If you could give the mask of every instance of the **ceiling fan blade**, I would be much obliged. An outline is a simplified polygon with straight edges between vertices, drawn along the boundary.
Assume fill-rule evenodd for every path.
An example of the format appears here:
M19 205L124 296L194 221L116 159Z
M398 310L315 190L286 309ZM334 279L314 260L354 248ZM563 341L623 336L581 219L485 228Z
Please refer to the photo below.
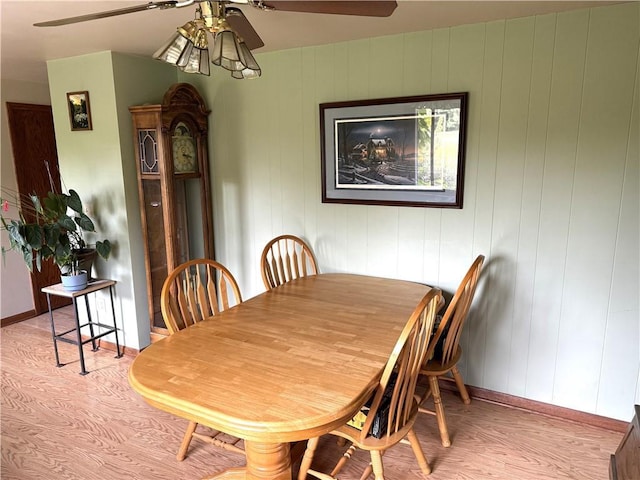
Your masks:
M166 0L168 1L150 2L146 4L107 11L55 20L36 23L33 26L42 27L59 26L93 20L131 13L147 10L156 9L162 9L173 8L177 6L178 2L177 0Z
M264 46L264 43L252 26L251 24L240 9L232 7L227 7L225 11L225 18L230 27L242 38L249 49L252 50Z
M338 0L331 1L315 0L285 0L281 1L275 0L266 0L266 5L280 11L302 12L364 16L387 17L391 15L397 6L396 1L378 0L369 1L367 0L342 1Z

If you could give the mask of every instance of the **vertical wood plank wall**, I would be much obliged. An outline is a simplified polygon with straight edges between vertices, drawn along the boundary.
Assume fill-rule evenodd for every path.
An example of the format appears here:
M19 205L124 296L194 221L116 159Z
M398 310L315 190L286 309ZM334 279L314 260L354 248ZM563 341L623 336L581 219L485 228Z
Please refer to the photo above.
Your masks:
M488 257L463 343L465 353L462 368L467 384L627 421L639 399L640 330L639 319L639 71L640 3L634 3L297 49L258 55L264 73L260 81L233 82L215 70L213 79L196 80L212 111L212 154L217 257L235 273L246 298L263 291L259 270L260 251L269 239L283 232L301 235L313 246L322 272L348 272L400 278L433 284L452 292L477 253ZM318 103L326 102L460 91L470 92L464 202L463 210L321 204Z

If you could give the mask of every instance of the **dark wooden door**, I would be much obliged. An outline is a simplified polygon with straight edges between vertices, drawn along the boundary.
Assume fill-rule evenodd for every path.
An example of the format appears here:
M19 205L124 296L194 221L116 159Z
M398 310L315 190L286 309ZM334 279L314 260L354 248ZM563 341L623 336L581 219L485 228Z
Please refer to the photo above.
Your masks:
M7 108L10 134L17 182L18 192L23 199L25 195L35 194L41 197L46 195L48 191L61 191L61 186L53 121L52 110L49 105L42 105L15 103L7 102ZM40 292L42 288L60 282L60 272L57 266L50 261L42 263L42 271L38 272L36 268L31 275L34 299L34 306L36 314L40 314L48 310L46 295ZM57 308L70 303L69 299L63 297L51 296L52 308Z

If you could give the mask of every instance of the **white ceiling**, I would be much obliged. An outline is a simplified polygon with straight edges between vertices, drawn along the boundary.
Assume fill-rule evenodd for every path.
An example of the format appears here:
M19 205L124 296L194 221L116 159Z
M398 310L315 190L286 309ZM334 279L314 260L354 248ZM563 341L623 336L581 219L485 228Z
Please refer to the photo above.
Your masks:
M46 60L61 58L108 50L149 57L179 26L194 18L195 6L165 10L151 10L58 27L33 27L33 23L149 3L145 1L80 0L68 1L0 0L0 77L10 79L47 83ZM436 28L569 10L620 2L574 1L437 1L397 0L398 6L390 18L380 18L281 12L265 12L243 5L242 10L266 45L254 51L258 53L277 50Z

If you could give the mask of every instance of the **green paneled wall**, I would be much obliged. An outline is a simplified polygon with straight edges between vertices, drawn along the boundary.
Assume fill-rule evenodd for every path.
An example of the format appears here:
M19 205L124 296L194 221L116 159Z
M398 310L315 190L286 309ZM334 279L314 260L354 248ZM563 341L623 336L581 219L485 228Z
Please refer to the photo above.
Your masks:
M198 85L212 110L210 146L214 194L217 257L237 275L245 298L263 291L258 266L262 247L271 237L286 232L304 236L314 248L323 272L340 271L403 278L437 285L452 292L476 254L489 257L463 342L465 353L462 366L467 384L628 421L637 398L640 333L638 298L638 188L638 56L640 33L640 3L598 8L262 54L256 56L264 71L260 80L237 82L215 68L212 77L189 80ZM454 210L321 204L318 104L323 102L460 91L469 91L469 117L463 210Z
M109 261L98 260L97 270L99 277L116 279L116 316L123 333L120 340L129 347L140 349L149 344L149 324L146 297L146 282L132 136L132 124L128 106L149 103L161 103L163 94L177 79L176 69L148 58L134 57L107 51L88 55L51 61L47 64L60 168L66 187L76 189L90 211L90 216L97 221L98 238L108 238L115 245ZM70 131L65 92L89 91L93 128L89 131Z

